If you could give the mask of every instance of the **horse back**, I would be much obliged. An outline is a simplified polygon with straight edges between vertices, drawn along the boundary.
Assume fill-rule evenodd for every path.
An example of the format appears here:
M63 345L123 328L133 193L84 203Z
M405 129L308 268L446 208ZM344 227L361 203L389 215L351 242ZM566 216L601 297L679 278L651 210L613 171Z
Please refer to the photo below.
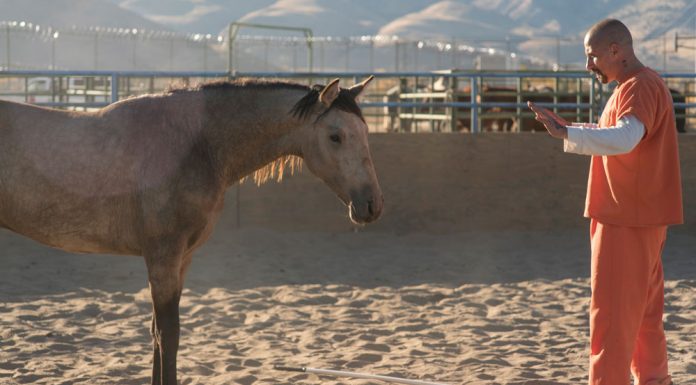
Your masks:
M202 143L190 127L177 127L178 122L187 120L177 117L182 107L167 105L165 99L144 99L118 103L95 113L63 111L10 102L0 102L0 225L50 246L77 252L99 252L119 254L141 254L143 236L151 226L156 231L173 232L181 211L172 208L185 207L191 213L197 213L195 206L215 205L220 192L197 191L197 186L210 186L211 182L199 183L195 178L215 178L204 170L206 165L199 160L194 150ZM171 213L171 218L163 218L162 223L150 225L144 218L152 218L163 213ZM205 226L205 219L191 220L196 215L189 215L185 221Z

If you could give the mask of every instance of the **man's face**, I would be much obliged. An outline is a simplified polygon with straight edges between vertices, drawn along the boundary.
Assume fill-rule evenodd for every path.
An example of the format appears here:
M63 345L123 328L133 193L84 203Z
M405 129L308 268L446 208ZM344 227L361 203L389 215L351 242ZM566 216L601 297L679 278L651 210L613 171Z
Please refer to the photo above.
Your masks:
M611 51L611 46L597 41L599 39L589 39L586 35L584 44L586 57L586 69L594 74L601 83L605 84L615 80L612 76L612 70L613 56L615 56Z

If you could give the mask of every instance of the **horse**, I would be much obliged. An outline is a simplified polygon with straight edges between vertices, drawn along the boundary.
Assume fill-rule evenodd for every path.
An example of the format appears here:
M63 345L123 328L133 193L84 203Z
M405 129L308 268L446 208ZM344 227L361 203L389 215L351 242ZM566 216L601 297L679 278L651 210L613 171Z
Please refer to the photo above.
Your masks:
M225 191L243 178L252 177L259 184L271 179L281 179L285 170L305 164L310 171L324 181L347 206L349 219L358 224L370 223L381 215L383 199L368 145L368 127L356 101L373 76L349 88L340 88L338 78L325 85L307 86L288 82L265 80L222 81L121 100L96 111L82 112L59 110L0 100L0 226L49 246L72 252L144 256L153 309L151 331L153 343L152 385L177 384L177 355L180 328L179 307L185 276L195 250L208 239L223 207Z

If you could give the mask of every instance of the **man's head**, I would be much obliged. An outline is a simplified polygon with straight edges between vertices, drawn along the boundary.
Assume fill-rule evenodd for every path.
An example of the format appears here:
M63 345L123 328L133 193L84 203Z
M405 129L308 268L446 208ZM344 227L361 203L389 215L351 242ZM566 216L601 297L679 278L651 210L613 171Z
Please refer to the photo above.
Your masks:
M585 36L584 42L585 52L587 57L586 66L587 70L595 73L599 80L603 83L608 83L615 80L622 81L626 74L632 70L636 64L641 65L635 56L633 49L631 33L623 23L615 19L605 19L592 26Z

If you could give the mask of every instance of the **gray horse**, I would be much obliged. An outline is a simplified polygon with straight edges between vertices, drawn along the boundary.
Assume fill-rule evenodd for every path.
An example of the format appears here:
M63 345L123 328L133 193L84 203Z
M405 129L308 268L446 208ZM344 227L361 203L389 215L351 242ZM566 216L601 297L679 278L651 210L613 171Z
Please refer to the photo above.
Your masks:
M68 112L0 100L0 226L50 246L73 252L139 255L145 259L153 305L152 333L154 345L152 385L177 384L176 361L179 340L179 303L185 276L193 251L208 239L222 209L226 189L244 177L252 175L259 184L270 178L280 178L288 165L294 167L300 159L347 204L350 218L357 223L370 223L381 215L383 200L368 146L368 129L356 100L371 78L348 89L339 88L338 79L325 86L309 87L285 82L245 81L215 83L123 100L95 112Z

